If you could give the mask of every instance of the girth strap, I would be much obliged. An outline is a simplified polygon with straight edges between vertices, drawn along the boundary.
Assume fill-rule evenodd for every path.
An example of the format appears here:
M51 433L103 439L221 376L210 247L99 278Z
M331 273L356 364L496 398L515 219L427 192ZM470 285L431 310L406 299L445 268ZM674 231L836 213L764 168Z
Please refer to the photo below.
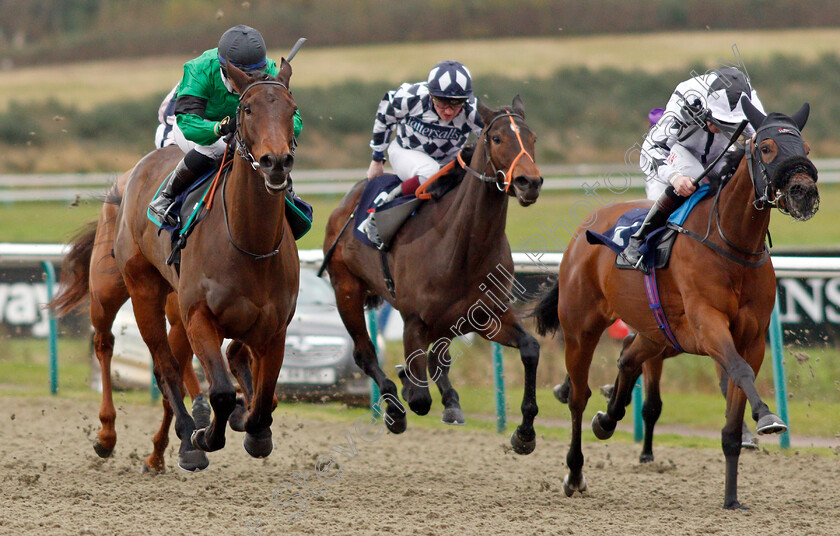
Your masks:
M396 298L395 293L395 286L388 262L388 252L387 248L379 249L380 257L386 288L394 300Z
M644 281L647 298L655 319L659 328L673 347L680 352L684 351L678 342L670 327L660 301L659 297L658 288L656 282L655 269L652 265L649 273L644 275Z
M710 241L706 238L692 231L674 223L668 223L667 227L674 229L680 233L685 235L697 241L721 255L727 259L743 266L754 268L759 267L766 263L770 256L766 246L762 252L754 253L749 253L752 255L761 255L761 258L753 261L742 259L732 254L722 247Z

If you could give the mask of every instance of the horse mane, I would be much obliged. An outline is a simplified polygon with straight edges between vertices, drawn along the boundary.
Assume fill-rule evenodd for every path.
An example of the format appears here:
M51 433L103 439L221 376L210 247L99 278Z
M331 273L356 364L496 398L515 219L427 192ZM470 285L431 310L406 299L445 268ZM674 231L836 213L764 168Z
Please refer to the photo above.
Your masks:
M715 190L719 184L726 185L733 177L745 155L745 148L740 148L726 154L723 160L724 164L720 172L714 173L709 173L709 181Z

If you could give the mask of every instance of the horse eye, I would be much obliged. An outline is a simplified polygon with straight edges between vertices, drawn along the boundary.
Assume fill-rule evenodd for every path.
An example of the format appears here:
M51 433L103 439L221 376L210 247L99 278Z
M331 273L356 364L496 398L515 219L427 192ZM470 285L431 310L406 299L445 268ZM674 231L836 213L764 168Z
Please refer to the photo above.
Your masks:
M497 135L495 135L491 138L493 142L497 144L501 143L501 137Z
M766 146L762 146L761 149L761 150L763 154L767 154L770 152L770 148Z
M243 108L243 110L246 114L247 115L251 115L252 111L250 105L245 105Z

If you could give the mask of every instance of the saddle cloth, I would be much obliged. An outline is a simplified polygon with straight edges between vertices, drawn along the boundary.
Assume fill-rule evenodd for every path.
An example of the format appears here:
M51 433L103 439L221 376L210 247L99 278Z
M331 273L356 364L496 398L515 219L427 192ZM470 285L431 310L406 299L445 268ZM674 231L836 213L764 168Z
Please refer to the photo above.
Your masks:
M605 245L617 254L615 264L618 269L633 269L620 254L625 248L631 236L638 230L648 213L648 209L642 208L636 208L628 211L621 215L614 226L602 234L592 231L587 231L586 236L588 243L596 245ZM651 233L647 236L645 244L641 249L643 253L643 264L658 269L667 267L677 231L668 225ZM698 202L707 196L709 192L709 184L704 184L695 191L669 218L668 223L681 226Z

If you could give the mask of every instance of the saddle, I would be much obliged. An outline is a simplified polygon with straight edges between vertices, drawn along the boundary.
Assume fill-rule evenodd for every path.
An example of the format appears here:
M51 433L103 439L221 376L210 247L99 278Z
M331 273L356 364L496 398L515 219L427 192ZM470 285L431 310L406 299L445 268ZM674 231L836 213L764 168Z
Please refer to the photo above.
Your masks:
M185 191L176 197L170 210L178 215L178 224L174 227L159 220L147 209L147 218L159 228L158 234L164 231L169 232L172 244L172 250L167 260L167 265L175 265L177 270L180 263L180 251L187 245L187 239L196 227L208 214L215 189L221 186L227 178L232 167L232 160L227 160L219 169L213 170L202 176ZM296 241L303 236L311 229L313 213L312 206L296 196L290 189L285 198L286 206L285 215ZM159 195L165 181L163 181L154 196ZM218 181L210 180L218 174Z
M595 245L604 245L616 253L615 266L620 269L635 269L620 254L626 246L630 237L638 230L648 213L648 209L640 208L635 208L621 215L615 225L602 234L592 231L586 231L586 238L589 243ZM647 238L644 250L643 262L647 265L659 269L667 267L675 238L678 233L674 230L666 227L652 232Z
M457 160L448 164L417 189L414 195L402 196L382 204L383 198L401 183L400 178L392 174L385 174L368 181L354 213L354 219L358 222L354 230L354 236L364 244L383 251L387 251L393 239L402 226L421 206L423 201L438 199L455 188L460 183L464 176L463 170L457 167Z

